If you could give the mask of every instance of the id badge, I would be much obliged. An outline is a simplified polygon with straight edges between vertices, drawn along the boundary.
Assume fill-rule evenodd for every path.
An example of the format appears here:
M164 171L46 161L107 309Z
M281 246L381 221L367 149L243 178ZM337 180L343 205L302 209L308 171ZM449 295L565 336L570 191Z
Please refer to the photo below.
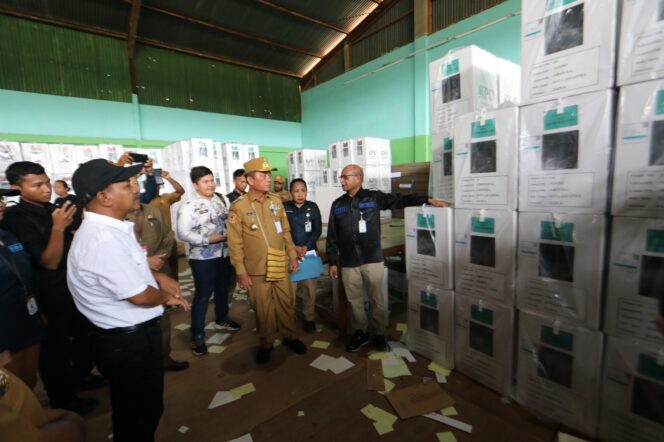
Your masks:
M305 229L305 233L306 232L308 233L312 231L312 223L310 221L306 221L304 225Z
M366 221L362 219L358 221L358 227L359 233L366 233L367 230Z
M31 316L35 315L39 311L35 296L30 293L26 293L25 296L26 300L26 304L29 315Z
M140 246L143 252L146 257L148 256L148 248L147 244L143 243L141 243Z
M280 221L275 221L275 226L277 233L282 233L282 226Z

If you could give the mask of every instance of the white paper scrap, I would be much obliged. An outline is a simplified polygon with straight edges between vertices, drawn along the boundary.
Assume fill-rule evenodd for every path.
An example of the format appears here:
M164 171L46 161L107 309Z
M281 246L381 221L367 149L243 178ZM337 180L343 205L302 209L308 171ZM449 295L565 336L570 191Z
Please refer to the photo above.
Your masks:
M311 366L320 370L325 371L329 370L331 366L335 363L335 359L326 354L322 354L309 364Z
M178 433L179 432L183 434L189 431L189 427L182 425L184 426L182 426L178 429Z
M219 345L221 344L231 336L230 334L224 333L216 333L205 342L208 344L215 344Z
M234 396L231 392L227 391L218 391L213 398L207 409L210 409L218 407L235 401L239 399L238 397Z
M253 440L250 434L248 433L238 438L227 441L229 442L253 442Z
M438 413L430 413L422 415L428 418L450 426L457 429L468 433L472 433L472 425L467 424L463 422L451 418Z
M408 362L412 363L416 362L416 360L409 349L401 347L392 347L392 353L393 353L398 356L404 357Z
M439 373L435 373L437 382L440 383L447 383L447 378L443 375Z
M337 374L337 375L353 367L355 365L350 361L341 355L340 357L336 358L330 367L330 370Z

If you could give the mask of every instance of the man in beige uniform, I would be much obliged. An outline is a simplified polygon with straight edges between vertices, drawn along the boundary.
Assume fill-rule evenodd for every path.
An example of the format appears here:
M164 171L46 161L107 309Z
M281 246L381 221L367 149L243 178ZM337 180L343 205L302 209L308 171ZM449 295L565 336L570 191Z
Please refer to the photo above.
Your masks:
M275 339L281 336L284 344L300 355L306 353L306 347L297 337L295 331L295 316L291 282L287 271L297 272L298 267L297 256L290 232L288 220L279 196L269 192L272 169L265 158L259 157L244 164L245 174L250 187L249 192L235 200L230 209L228 225L228 243L231 262L236 271L238 284L248 291L256 314L257 328L260 338L260 347L257 354L257 363L268 363ZM275 265L271 265L268 276L268 248L278 253L285 252L285 256Z
M277 175L274 179L274 193L281 198L281 202L291 201L292 199L290 192L284 189L285 184L285 180L281 175Z

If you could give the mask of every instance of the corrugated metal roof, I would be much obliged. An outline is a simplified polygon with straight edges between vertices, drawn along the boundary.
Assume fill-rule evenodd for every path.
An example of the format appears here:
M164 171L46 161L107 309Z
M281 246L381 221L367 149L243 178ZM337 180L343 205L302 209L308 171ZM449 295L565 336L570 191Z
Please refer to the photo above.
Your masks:
M300 0L272 0L273 3L295 10L299 10L306 15L310 16L345 30L349 30L350 26L355 23L364 19L373 8L376 3L370 0L342 1Z
M432 32L436 32L464 19L504 2L506 0L476 0L472 1L462 0L432 0Z

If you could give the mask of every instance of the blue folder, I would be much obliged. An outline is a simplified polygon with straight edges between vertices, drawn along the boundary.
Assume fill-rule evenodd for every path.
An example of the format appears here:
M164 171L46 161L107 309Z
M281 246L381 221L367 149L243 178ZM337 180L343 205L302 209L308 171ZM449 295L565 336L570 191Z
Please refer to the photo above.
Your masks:
M319 256L309 255L305 255L303 260L299 263L299 267L298 272L291 274L291 281L296 282L308 279L317 278L323 273L323 267L322 260Z

